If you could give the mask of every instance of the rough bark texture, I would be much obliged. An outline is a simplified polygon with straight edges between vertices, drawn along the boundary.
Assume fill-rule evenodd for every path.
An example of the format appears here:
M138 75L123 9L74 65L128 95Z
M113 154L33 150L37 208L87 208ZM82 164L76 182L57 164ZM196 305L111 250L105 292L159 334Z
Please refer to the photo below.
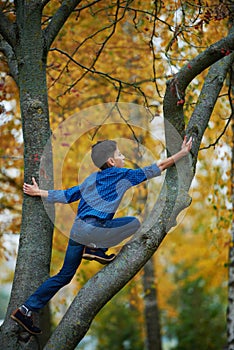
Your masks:
M24 165L25 172L24 177L25 181L30 183L33 175L38 181L39 177L39 166L44 147L50 135L49 115L48 110L46 78L46 57L47 53L44 49L44 41L41 29L41 10L39 6L35 6L35 2L23 2L17 6L17 39L15 42L14 50L17 63L18 76L17 79L20 95L21 114L24 140ZM22 302L48 277L51 255L52 233L53 227L40 198L33 198L26 195L23 201L20 241L15 274L10 301L5 321L2 329L4 349L19 349L21 345L32 349L36 345L39 340L31 339L27 345L24 343L25 338L21 333L18 326L15 325L9 317L10 313ZM52 167L51 173L47 175L48 179L45 184L46 187L52 187ZM43 311L44 316L48 318L45 314L48 308ZM43 342L42 338L39 342ZM11 335L9 338L9 331Z

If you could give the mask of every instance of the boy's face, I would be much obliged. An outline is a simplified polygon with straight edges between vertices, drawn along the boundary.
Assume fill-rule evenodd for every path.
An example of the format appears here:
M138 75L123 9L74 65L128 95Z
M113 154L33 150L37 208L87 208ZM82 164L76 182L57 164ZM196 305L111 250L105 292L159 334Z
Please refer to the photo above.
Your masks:
M119 151L118 147L117 147L115 152L114 153L114 158L112 158L114 163L113 166L118 167L116 168L120 168L124 167L124 162L125 158L123 154Z

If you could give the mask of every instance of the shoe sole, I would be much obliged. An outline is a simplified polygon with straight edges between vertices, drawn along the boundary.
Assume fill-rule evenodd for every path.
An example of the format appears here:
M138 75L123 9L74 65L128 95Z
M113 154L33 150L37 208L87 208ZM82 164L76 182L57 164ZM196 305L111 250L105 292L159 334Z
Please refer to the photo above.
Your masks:
M42 333L42 332L39 333L31 331L31 330L26 327L28 326L26 326L18 319L13 315L9 316L20 325L28 332L31 334L36 335L38 335Z
M107 259L99 257L98 257L95 255L87 254L83 254L83 256L82 257L87 260L94 260L102 264L107 264L115 259L115 257L114 257L111 259Z

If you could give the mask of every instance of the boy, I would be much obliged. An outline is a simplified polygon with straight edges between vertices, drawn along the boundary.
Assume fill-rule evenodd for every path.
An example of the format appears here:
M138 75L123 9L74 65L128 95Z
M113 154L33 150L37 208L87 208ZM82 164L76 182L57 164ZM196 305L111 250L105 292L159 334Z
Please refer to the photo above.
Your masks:
M115 141L109 140L100 141L93 146L91 156L94 163L101 171L92 174L81 184L66 190L40 190L34 178L32 178L32 185L28 184L23 184L23 190L25 194L32 196L39 196L44 197L49 203L69 203L80 200L76 217L72 227L64 261L62 268L57 275L51 277L47 280L16 310L12 313L11 318L17 322L27 330L30 334L40 334L41 330L33 324L32 312L38 312L56 293L61 288L70 282L81 262L82 258L99 261L104 264L109 262L116 258L114 254L106 255L107 248L116 245L136 232L140 226L139 220L134 217L113 218L116 211L124 194L129 188L138 184L146 180L160 175L162 171L168 168L191 151L192 143L192 138L188 141L185 137L180 151L172 156L156 164L135 170L124 168L124 161L125 157L121 154Z

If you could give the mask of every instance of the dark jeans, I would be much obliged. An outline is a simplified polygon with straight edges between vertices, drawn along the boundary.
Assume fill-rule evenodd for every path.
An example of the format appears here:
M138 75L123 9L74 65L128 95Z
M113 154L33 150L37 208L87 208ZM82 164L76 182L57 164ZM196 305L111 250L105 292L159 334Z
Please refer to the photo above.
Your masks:
M67 248L63 265L59 273L53 276L48 279L25 301L24 305L30 309L30 310L38 312L41 308L45 306L50 299L64 286L70 282L75 274L77 269L81 263L83 252L85 245L77 242L74 238L74 232L69 240ZM107 226L110 229L111 235L118 235L119 239L115 240L119 242L135 233L140 226L139 220L134 217L123 217L125 218L115 219L109 220L102 223L103 228L107 229ZM93 218L86 221L90 231L90 224L94 225L94 230L97 226L99 230L101 229L100 222L96 222ZM110 238L108 235L108 243ZM85 228L84 224L82 228ZM105 251L108 249L104 249Z
M115 246L136 232L140 225L139 220L131 216L108 220L98 219L90 217L82 220L78 218L75 221L71 230L71 238L77 242L86 246L98 248L107 248Z

